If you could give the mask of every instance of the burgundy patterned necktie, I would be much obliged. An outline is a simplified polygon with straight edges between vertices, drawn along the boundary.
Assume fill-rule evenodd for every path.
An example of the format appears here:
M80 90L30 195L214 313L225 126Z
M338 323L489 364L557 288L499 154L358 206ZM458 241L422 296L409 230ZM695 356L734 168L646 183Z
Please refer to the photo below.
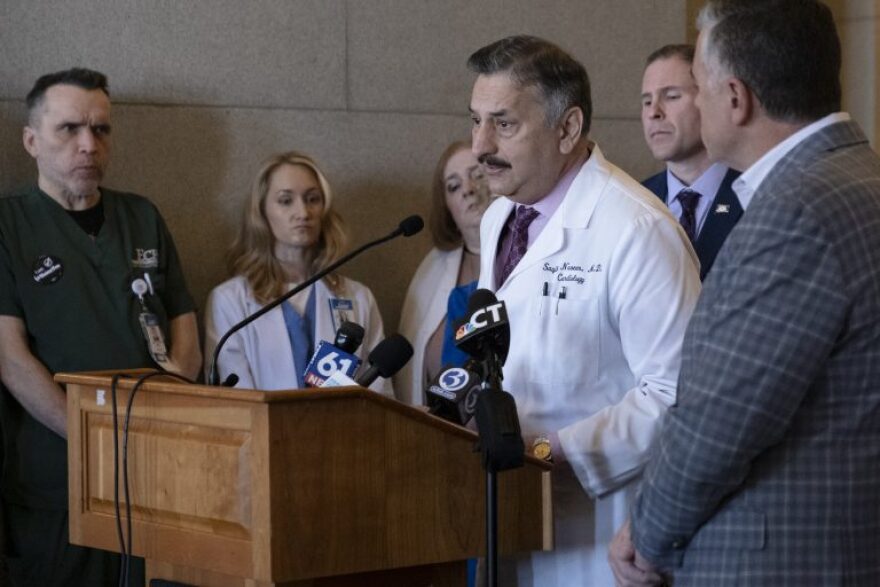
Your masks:
M509 254L504 264L498 277L498 285L504 284L510 274L525 254L528 247L528 230L530 225L537 217L540 214L532 208L520 205L516 209L513 221L509 226L510 230L511 245Z
M692 244L695 240L697 231L696 212L697 207L701 194L689 189L683 189L677 196L682 208L682 213L680 219L680 223Z

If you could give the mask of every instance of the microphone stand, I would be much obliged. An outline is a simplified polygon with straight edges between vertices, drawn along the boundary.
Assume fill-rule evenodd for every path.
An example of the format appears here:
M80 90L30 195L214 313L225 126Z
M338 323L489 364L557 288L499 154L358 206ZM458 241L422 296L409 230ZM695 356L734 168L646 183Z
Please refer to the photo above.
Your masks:
M497 587L498 583L498 472L503 469L514 468L507 463L498 463L491 453L486 459L485 454L486 448L484 443L484 451L483 465L486 472L486 541L487 545L486 570L486 587ZM486 375L482 393L490 395L495 402L483 404L488 408L499 408L505 405L505 395L502 388L502 373L500 360L497 354L489 350L486 354L485 367ZM499 430L486 430L478 425L478 432L482 443L486 442L486 438L494 438ZM519 428L515 405L511 396L509 405L512 406L517 432ZM493 419L487 419L483 418L484 422L492 422L493 426L499 423Z
M497 575L498 559L498 509L497 476L495 469L490 463L486 463L486 493L485 497L486 517L486 530L487 552L486 564L487 568L486 575L486 587L497 587L498 583ZM493 389L487 388L484 393L494 393Z
M219 372L216 367L220 351L230 336L260 317L270 311L301 291L315 283L339 267L368 249L391 240L401 235L410 236L421 230L421 226L415 227L405 225L414 217L410 217L403 221L399 227L386 236L367 243L355 250L345 255L338 260L281 296L236 324L223 335L218 342L213 353L209 377L209 385L219 385ZM421 218L418 219L421 224Z

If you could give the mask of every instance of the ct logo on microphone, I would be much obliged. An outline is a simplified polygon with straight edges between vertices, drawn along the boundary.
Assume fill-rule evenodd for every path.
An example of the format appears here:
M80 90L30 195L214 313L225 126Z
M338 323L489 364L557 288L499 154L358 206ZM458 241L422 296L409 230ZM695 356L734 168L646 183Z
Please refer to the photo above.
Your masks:
M501 310L504 306L502 302L497 303L481 308L474 312L468 321L460 326L455 335L455 341L460 340L469 334L479 329L501 321L502 319Z
M462 368L450 368L443 372L439 381L441 388L447 391L458 391L466 386L468 379L468 372Z

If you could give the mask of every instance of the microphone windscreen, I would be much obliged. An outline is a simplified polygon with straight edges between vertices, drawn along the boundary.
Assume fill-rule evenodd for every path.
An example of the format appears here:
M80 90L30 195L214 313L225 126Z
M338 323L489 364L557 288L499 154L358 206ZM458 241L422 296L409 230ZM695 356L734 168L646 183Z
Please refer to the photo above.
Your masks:
M399 225L399 229L405 237L413 236L421 231L424 226L424 222L420 215L412 215L403 220Z
M365 333L364 328L360 325L354 322L344 320L337 331L333 345L350 354L354 354L360 346L363 340Z
M394 334L380 342L370 353L368 359L370 364L376 367L379 374L384 378L390 378L395 374L409 361L413 354L413 348L407 339L403 336L399 334Z
M474 291L468 299L468 314L472 314L480 309L494 304L498 302L497 298L494 293L487 289L483 288Z

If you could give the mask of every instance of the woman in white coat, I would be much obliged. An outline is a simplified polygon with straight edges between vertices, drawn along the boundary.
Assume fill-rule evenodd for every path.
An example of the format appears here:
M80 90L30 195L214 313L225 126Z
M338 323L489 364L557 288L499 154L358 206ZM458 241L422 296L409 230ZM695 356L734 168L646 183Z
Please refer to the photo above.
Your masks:
M394 378L395 393L400 401L413 405L424 405L424 392L427 382L434 378L444 365L461 365L466 357L452 345L451 322L465 313L468 296L476 289L480 262L480 221L491 200L487 183L468 142L460 141L448 146L439 159L433 177L429 223L434 247L423 260L410 283L403 307L399 330L412 344L414 351L412 359Z
M332 207L333 197L328 182L313 160L297 152L288 152L272 156L264 161L253 183L250 195L245 204L241 227L228 256L228 265L232 278L216 287L209 296L206 312L206 357L212 357L217 340L233 325L329 265L340 256L346 240L342 218ZM217 367L222 381L233 373L239 377L236 387L266 390L304 388L303 374L317 344L323 340L332 341L342 321L354 321L365 328L364 341L357 353L361 359L383 338L383 324L372 293L366 286L336 274L331 274L261 317L231 337L220 352ZM371 387L391 395L390 383L380 378Z

